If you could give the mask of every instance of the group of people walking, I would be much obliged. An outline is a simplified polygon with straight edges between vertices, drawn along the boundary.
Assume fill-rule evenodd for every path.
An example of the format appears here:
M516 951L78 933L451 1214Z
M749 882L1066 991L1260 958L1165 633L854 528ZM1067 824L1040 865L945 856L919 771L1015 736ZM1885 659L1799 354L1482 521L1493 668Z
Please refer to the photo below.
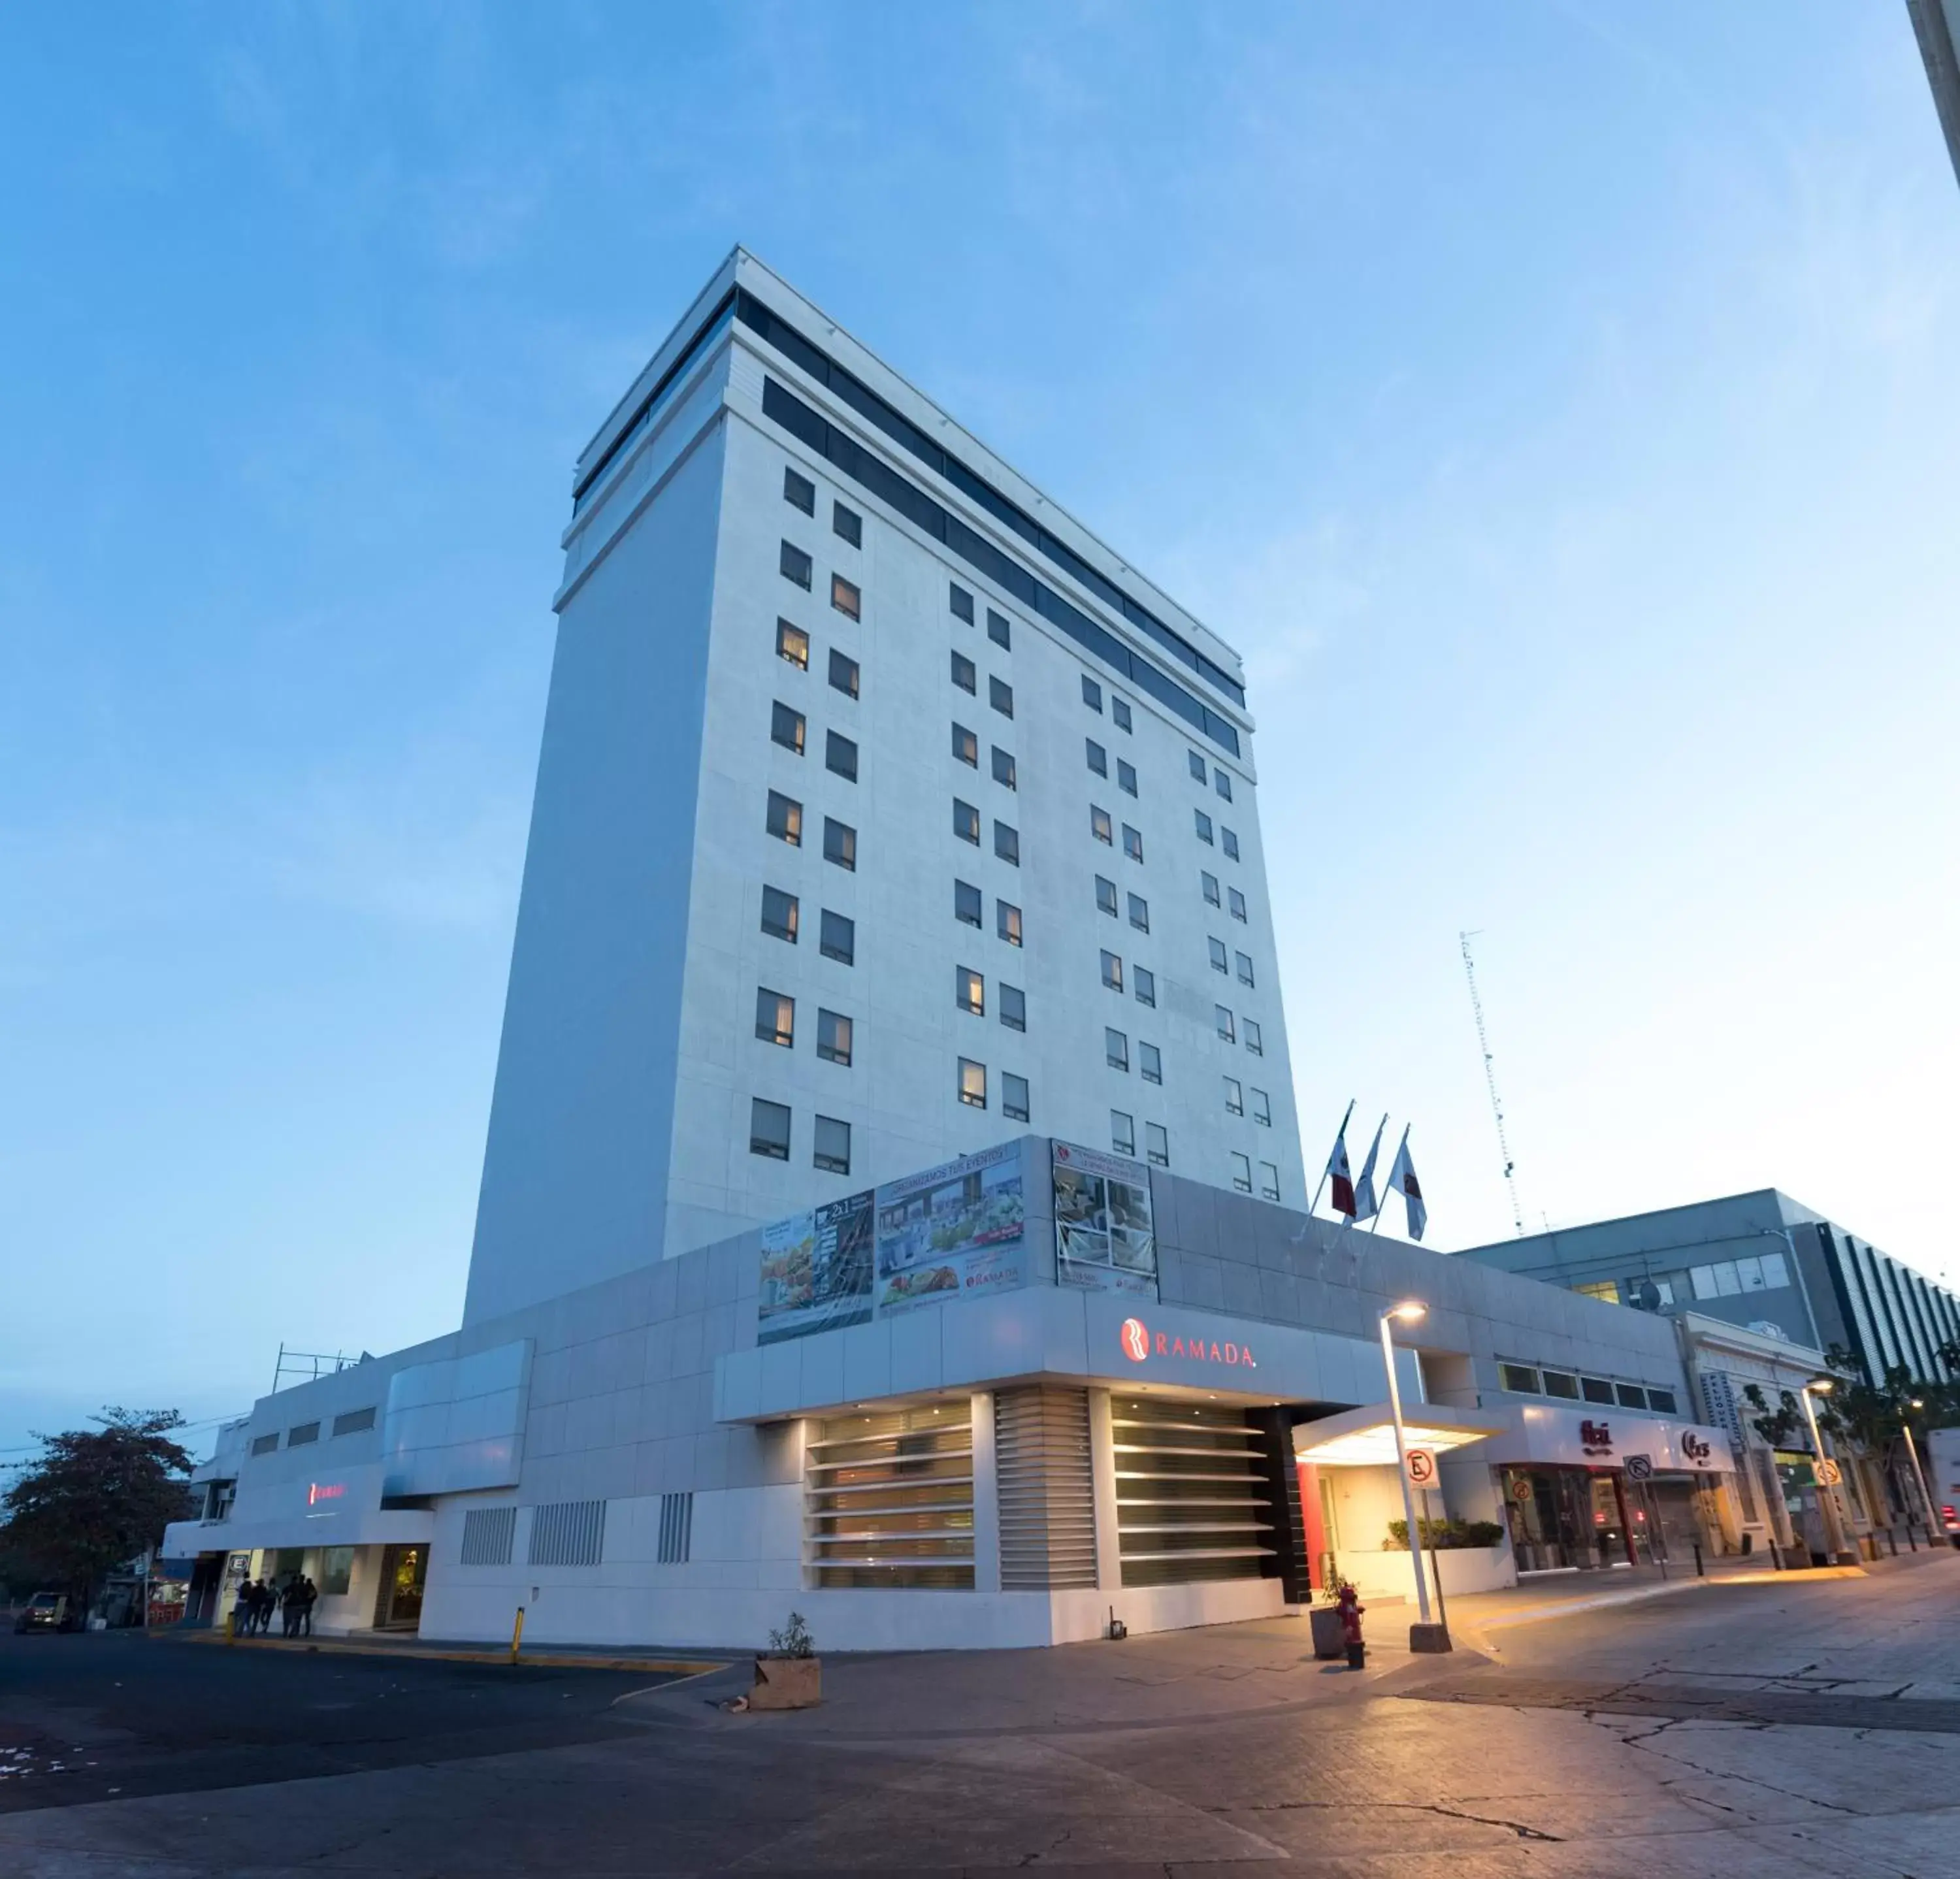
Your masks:
M283 1614L283 1635L288 1638L312 1636L312 1612L319 1594L313 1581L301 1573L290 1574L282 1588L269 1573L264 1580L250 1579L240 1588L234 1610L237 1629L243 1635L269 1635L275 1613Z

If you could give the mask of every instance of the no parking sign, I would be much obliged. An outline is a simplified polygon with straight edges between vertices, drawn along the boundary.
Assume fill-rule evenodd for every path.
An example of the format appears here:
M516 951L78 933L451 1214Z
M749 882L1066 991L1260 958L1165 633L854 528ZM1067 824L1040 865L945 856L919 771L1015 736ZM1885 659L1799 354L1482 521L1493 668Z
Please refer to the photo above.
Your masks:
M1434 1487L1437 1480L1437 1464L1435 1451L1427 1448L1410 1445L1405 1451L1405 1474L1409 1486L1419 1490Z

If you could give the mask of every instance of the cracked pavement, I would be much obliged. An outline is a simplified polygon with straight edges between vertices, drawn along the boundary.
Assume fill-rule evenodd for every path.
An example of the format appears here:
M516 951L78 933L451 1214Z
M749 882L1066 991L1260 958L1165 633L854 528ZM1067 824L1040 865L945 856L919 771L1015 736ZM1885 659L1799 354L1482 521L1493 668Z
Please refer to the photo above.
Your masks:
M628 1696L644 1677L581 1671L519 1680L484 1667L391 1663L370 1677L327 1656L239 1655L116 1638L31 1639L0 1651L0 1741L19 1772L0 1787L0 1870L13 1879L297 1879L297 1875L838 1874L988 1875L1049 1868L1083 1879L1296 1871L1325 1879L1682 1879L1819 1874L1946 1879L1960 1859L1960 1556L1930 1556L1863 1579L1729 1585L1494 1632L1491 1654L1414 1662L1386 1648L1396 1613L1377 1614L1379 1668L1358 1678L1313 1665L1297 1625L1276 1623L1044 1653L832 1661L826 1709L800 1717L727 1716L712 1706L740 1674Z

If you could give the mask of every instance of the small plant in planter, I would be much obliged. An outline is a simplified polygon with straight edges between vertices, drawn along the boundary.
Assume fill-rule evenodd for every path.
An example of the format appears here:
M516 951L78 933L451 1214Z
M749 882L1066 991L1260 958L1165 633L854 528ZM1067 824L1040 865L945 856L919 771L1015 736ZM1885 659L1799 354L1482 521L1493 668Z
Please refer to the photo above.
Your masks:
M747 1701L750 1709L790 1709L816 1706L821 1699L820 1677L821 1661L816 1654L813 1641L803 1615L792 1610L784 1626L770 1631L770 1650L755 1660L756 1680Z
M1335 1572L1316 1594L1317 1602L1310 1607L1309 1616L1315 1658L1333 1661L1345 1655L1344 1629L1337 1604L1343 1591L1349 1588L1348 1581Z

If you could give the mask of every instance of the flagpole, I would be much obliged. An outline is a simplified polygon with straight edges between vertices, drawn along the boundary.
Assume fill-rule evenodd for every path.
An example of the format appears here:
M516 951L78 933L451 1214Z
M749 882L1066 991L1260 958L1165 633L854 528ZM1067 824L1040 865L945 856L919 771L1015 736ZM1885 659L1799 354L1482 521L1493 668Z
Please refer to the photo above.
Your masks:
M1323 1171L1309 1210L1309 1216L1314 1213L1326 1184L1331 1168L1332 1153ZM1346 1126L1351 1117L1356 1099L1351 1098L1337 1134L1337 1143L1343 1138Z
M1404 1133L1398 1144L1395 1162L1392 1162L1391 1172L1399 1162L1408 1137L1411 1125L1405 1125ZM1369 1229L1371 1234L1376 1232L1379 1226L1379 1222L1386 1207L1379 1207ZM1406 1196L1404 1202L1406 1208Z

